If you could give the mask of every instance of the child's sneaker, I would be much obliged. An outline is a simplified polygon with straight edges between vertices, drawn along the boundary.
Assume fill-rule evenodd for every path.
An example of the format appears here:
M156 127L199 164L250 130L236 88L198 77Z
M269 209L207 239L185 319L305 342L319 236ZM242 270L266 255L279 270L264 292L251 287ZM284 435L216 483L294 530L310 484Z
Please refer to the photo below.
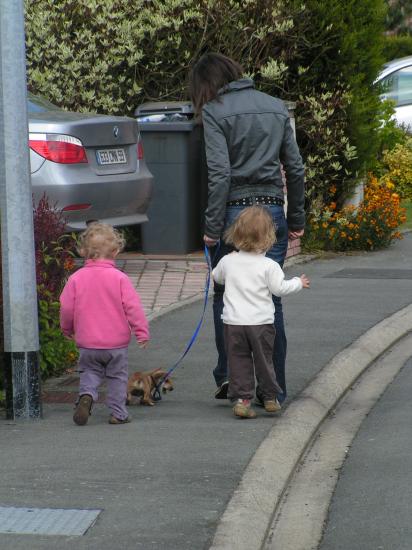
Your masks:
M257 416L254 410L252 409L250 400L242 399L238 399L234 407L233 408L234 415L243 418L254 418Z
M265 411L269 413L273 413L277 412L281 410L281 406L277 399L273 399L275 400L265 400L263 404L264 404Z
M129 415L127 418L123 419L119 419L112 415L111 415L109 419L109 424L115 425L122 424L126 424L131 422L131 418Z
M92 396L88 394L84 394L80 396L78 401L76 405L73 417L73 421L79 426L86 425L88 421L90 415L93 402Z

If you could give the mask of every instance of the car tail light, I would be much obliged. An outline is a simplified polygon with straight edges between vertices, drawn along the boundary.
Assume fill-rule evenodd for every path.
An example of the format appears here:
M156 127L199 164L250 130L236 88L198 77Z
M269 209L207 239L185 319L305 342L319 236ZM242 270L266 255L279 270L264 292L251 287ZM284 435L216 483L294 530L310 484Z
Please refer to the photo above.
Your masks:
M143 147L142 142L140 139L137 143L137 154L138 160L142 160L144 155Z
M62 208L62 211L73 211L86 210L91 208L91 204L89 203L82 203L78 204L71 204L66 206Z
M69 135L53 134L40 134L30 133L29 138L29 147L44 158L53 162L65 164L88 163L86 153L82 143L79 139Z

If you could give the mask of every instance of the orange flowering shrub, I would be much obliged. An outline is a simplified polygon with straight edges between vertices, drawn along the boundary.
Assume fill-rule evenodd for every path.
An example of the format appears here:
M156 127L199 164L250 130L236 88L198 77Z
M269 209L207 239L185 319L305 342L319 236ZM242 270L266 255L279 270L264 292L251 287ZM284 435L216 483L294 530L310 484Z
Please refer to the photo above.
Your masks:
M336 204L332 202L321 211L313 213L309 220L309 232L311 240L315 240L321 248L338 251L359 250L372 250L386 247L395 239L403 238L401 234L397 229L405 220L405 210L400 205L400 198L398 194L393 192L392 186L378 181L376 177L371 176L364 190L364 198L358 207L349 205L336 212Z

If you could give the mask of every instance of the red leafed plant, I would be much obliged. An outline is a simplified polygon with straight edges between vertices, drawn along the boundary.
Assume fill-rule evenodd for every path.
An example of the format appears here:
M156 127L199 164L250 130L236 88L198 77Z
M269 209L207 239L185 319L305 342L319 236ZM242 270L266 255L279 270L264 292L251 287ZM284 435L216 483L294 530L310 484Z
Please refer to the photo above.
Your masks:
M68 275L75 267L73 258L76 242L75 235L66 233L66 222L62 211L51 205L44 194L37 206L34 206L33 213L35 253L37 285L39 298L43 297L45 293L57 300Z
M66 233L66 222L62 211L51 205L44 194L38 204L33 207L35 254L38 301L40 352L40 367L43 378L60 373L66 368L71 366L76 362L78 354L74 342L65 338L60 330L59 321L59 297L62 289L68 277L75 267L74 258L76 243L76 235Z

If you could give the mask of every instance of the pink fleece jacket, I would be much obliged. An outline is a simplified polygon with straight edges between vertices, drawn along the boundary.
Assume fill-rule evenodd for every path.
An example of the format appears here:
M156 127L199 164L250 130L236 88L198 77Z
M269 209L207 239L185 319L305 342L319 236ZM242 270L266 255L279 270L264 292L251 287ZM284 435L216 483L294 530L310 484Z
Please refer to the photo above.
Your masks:
M132 330L139 342L150 339L148 324L139 297L128 276L116 268L114 261L105 259L100 260L86 260L85 266L70 276L64 288L60 298L60 322L62 331L67 336L74 336L76 343L79 347L93 349L109 349L127 347L130 341Z

